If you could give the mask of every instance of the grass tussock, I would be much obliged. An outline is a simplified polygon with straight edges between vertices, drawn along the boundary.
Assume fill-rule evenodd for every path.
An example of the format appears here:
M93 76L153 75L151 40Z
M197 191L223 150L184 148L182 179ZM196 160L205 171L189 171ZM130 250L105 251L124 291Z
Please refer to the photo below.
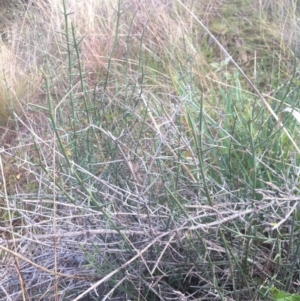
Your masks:
M300 253L299 174L299 125L295 111L299 107L298 32L299 4L295 1L250 1L246 0L198 1L63 1L23 1L13 6L4 4L14 17L0 16L1 43L0 58L3 68L0 85L1 150L0 171L1 261L0 300L276 300L275 291L299 294Z

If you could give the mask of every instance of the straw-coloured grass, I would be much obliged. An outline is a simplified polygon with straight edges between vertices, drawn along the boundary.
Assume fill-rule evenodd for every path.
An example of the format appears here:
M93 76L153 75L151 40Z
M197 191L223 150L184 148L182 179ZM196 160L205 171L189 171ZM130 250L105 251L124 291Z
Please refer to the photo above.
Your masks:
M299 187L299 141L297 117L299 83L297 65L298 6L296 1L247 1L122 1L55 1L28 1L28 5L18 5L12 8L20 18L12 18L2 29L11 40L4 39L1 46L0 59L3 66L0 90L1 137L2 141L0 168L0 214L1 218L0 267L0 300L270 300L274 291L279 290L299 294Z

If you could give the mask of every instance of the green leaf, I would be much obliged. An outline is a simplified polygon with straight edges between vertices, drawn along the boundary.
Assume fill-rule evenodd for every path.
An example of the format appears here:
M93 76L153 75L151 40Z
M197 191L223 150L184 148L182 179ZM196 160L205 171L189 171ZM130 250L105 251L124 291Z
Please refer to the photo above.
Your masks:
M296 295L287 293L279 290L273 287L270 290L272 297L273 300L276 301L300 301L300 295Z

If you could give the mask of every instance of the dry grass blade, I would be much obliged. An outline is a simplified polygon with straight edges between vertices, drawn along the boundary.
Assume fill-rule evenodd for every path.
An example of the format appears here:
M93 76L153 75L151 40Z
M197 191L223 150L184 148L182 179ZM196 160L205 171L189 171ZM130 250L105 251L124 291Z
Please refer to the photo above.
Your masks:
M299 204L296 202L288 212L282 220L281 220L272 227L272 230L279 229L279 227L289 219L294 212L298 210L297 208L299 208Z
M118 286L120 286L127 278L127 276L126 276L119 281L118 282L105 296L103 296L101 300L103 301L107 300L111 296Z
M110 273L94 284L88 289L81 294L76 298L72 301L78 301L87 294L91 291L95 289L101 284L108 280L117 273L121 270L125 268L131 263L133 262L141 256L153 245L161 238L167 235L169 235L168 231L167 233L162 234L152 240L153 241L146 246L146 247L141 250L134 256L128 261L121 266Z
M173 240L174 236L175 238L176 233L174 233L170 238L168 242L165 246L157 260L152 270L151 271L151 275L153 275L159 264L159 263L161 260L165 252Z
M13 251L8 248L4 247L5 246L0 245L0 249L12 255L16 258L20 259L41 270L47 273L52 275L59 276L66 278L71 278L80 279L84 279L81 277L79 277L75 275L70 275L52 271L41 266L37 264L20 254Z

